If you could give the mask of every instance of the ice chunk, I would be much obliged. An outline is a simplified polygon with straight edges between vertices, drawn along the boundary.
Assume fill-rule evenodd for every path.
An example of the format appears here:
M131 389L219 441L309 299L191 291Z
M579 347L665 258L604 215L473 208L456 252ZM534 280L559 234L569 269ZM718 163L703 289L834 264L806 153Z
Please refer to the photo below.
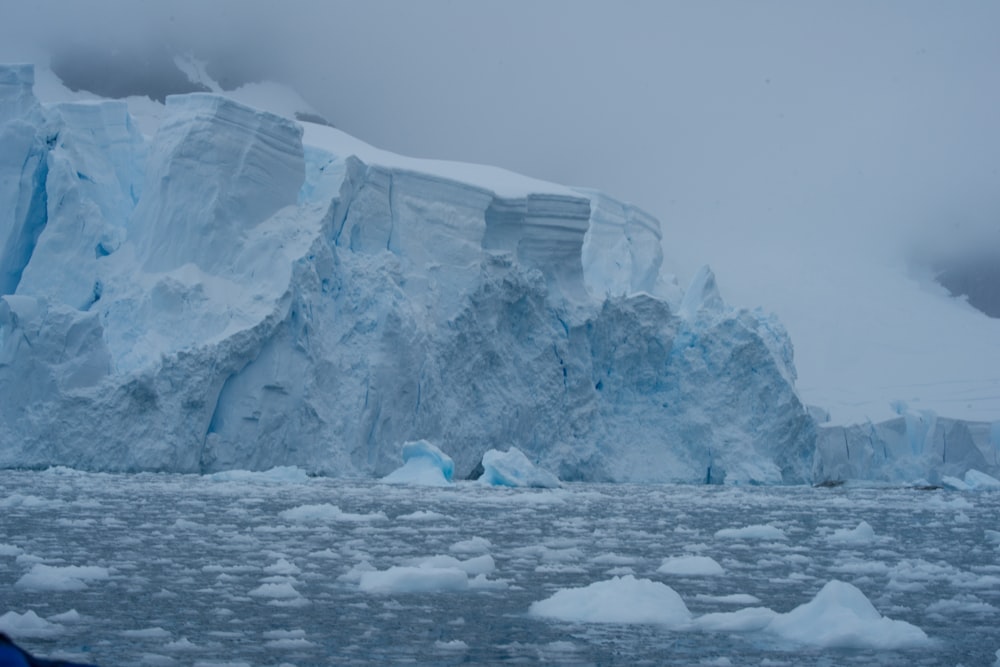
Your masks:
M31 609L22 614L13 611L9 611L0 616L0 631L14 638L51 638L63 633L65 629L61 625L50 622L40 617Z
M768 631L781 637L799 643L822 647L893 649L914 647L929 644L929 639L923 630L909 623L883 617L861 591L851 584L834 580L827 583L811 601L775 618L767 627Z
M277 582L275 583L265 583L249 591L248 595L255 597L280 600L290 600L300 598L300 594L290 582Z
M725 572L721 565L713 558L705 556L678 556L664 559L657 572L664 574L679 576L715 576L724 574Z
M337 522L360 523L372 521L384 521L388 519L383 511L367 514L344 512L337 506L325 503L298 506L281 512L279 516L287 520L304 523L326 523Z
M749 540L783 540L787 539L784 531L779 528L769 525L752 525L741 528L720 529L715 534L715 538L726 539Z
M491 556L485 555L463 561L447 555L440 555L428 558L416 559L406 565L390 567L386 570L362 570L358 579L359 586L362 591L373 593L406 593L463 591L472 588L501 588L506 585L501 581L490 581L485 576L495 570L495 562Z
M37 563L32 566L31 570L18 579L14 586L19 589L34 591L79 591L87 588L87 582L103 580L109 578L109 571L106 567L92 566L66 566L60 567Z
M481 554L488 553L493 547L492 543L486 538L476 536L465 540L459 541L452 545L449 549L452 553L465 554Z
M966 472L964 480L970 490L979 491L1000 491L1000 480L987 474L973 469L971 469Z
M868 544L874 542L876 537L873 528L865 521L861 521L854 529L837 529L832 534L827 537L828 541L850 545L855 545Z
M360 577L359 586L362 591L372 593L431 593L468 590L469 586L468 574L464 570L457 568L431 568L407 566L395 566L383 571L362 572Z
M521 450L512 446L507 452L501 452L497 450L490 450L484 453L482 463L484 471L480 479L482 483L495 486L550 488L560 487L560 483L557 477L533 464Z
M532 604L528 613L534 616L570 622L593 623L651 624L659 624L671 628L679 628L691 622L691 614L678 594L670 587L662 583L627 575L591 584L582 588L560 590L548 598Z
M454 462L450 457L434 445L424 440L403 443L402 455L404 465L383 478L384 482L392 484L407 484L429 486L443 486L451 483L454 469Z

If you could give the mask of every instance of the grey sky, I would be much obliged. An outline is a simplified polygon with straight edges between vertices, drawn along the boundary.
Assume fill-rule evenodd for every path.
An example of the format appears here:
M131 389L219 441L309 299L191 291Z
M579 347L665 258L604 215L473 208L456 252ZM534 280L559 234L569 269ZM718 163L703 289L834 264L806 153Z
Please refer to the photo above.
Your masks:
M614 2L505 0L465 2L444 0L353 2L290 0L280 3L222 0L207 2L138 2L133 0L13 2L2 0L4 41L111 43L165 39L181 48L191 46L287 80L339 127L382 147L406 154L492 163L557 182L597 187L648 209L664 222L668 255L684 274L706 261L725 266L735 253L762 258L819 242L836 249L857 242L897 253L923 238L989 238L1000 238L1000 2L954 2ZM732 276L720 275L724 292L751 304Z

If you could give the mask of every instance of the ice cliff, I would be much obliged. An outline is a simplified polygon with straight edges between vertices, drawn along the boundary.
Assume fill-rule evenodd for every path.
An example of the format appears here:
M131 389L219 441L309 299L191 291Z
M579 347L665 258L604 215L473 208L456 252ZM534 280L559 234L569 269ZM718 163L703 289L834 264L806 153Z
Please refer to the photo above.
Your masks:
M975 422L941 417L930 411L911 410L901 401L896 406L899 417L887 421L843 426L822 427L818 431L815 475L819 480L837 480L856 479L886 482L921 482L939 486L949 477L961 477L970 470L1000 477L1000 422Z
M33 98L30 66L6 66L0 77L0 467L66 465L95 470L204 472L292 465L330 475L383 475L400 466L400 444L426 438L454 460L456 478L470 474L487 450L515 448L563 480L665 481L790 483L812 480L816 428L795 393L791 343L780 324L769 315L727 308L706 268L683 295L663 272L660 224L646 213L602 194L543 183L488 167L414 160L377 151L332 128L297 123L208 93L167 98L166 119L152 139L141 134L120 101L42 105Z

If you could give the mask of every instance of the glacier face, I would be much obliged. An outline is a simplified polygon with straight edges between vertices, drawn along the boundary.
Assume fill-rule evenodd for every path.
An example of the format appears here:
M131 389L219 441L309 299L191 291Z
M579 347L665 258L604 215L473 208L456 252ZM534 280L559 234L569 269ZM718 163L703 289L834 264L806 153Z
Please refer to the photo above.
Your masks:
M167 119L153 139L144 138L119 102L42 106L32 97L30 67L0 67L0 253L0 467L66 465L95 470L206 472L291 465L330 475L383 475L399 466L401 443L426 438L454 459L457 478L470 474L487 450L515 447L564 480L800 483L811 479L816 427L796 395L790 341L777 320L758 312L732 310L723 303L706 268L684 296L663 272L660 230L655 218L600 193L545 184L490 168L398 158L376 151L329 127L303 125L205 93L167 98Z
M898 405L899 417L882 422L822 427L818 431L815 473L818 479L856 479L886 482L921 482L939 486L949 477L961 477L971 470L995 476L1000 475L1000 422L975 422L941 417L930 411L914 411Z

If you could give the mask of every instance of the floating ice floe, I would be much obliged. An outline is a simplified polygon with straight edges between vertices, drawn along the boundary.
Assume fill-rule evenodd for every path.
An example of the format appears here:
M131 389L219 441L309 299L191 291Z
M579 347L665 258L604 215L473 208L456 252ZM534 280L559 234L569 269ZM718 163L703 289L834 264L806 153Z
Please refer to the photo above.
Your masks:
M64 627L58 624L49 621L39 616L31 609L22 614L12 611L0 615L0 631L14 638L37 638L41 639L54 637L64 632Z
M630 574L578 588L561 590L546 599L532 604L528 613L534 616L569 622L639 624L658 624L673 628L683 627L691 622L691 614L680 596L670 587L662 583L644 579L637 579Z
M705 556L679 556L664 559L661 565L657 570L658 573L679 576L717 576L725 573L723 567L713 558Z
M851 584L835 580L828 582L812 600L786 613L779 613L764 607L752 607L730 612L711 613L694 618L679 595L666 584L628 576L594 583L582 588L562 589L546 599L532 604L528 613L534 616L568 622L591 623L658 624L674 630L697 630L709 632L763 632L796 644L827 648L848 648L887 650L917 647L930 642L924 631L909 623L882 616L863 593Z
M325 503L319 504L302 505L281 512L279 516L283 519L303 523L331 523L336 522L359 523L373 521L384 521L389 518L381 511L369 514L362 514L345 512L335 505Z
M873 528L865 521L861 521L858 526L852 529L838 529L826 538L828 542L839 543L847 545L858 545L869 544L875 541L876 537Z
M427 486L446 486L451 483L454 469L454 461L437 447L424 440L403 443L402 456L404 465L383 478L381 481L392 484L403 484Z
M109 575L109 570L103 567L93 566L68 566L58 567L37 563L14 584L16 588L24 590L59 592L85 590L88 582L107 579Z
M848 583L834 580L827 583L812 600L784 614L777 615L765 628L768 632L797 643L823 647L888 649L910 648L926 644L929 640L925 632L912 624L882 616L859 589Z
M787 537L783 530L771 525L753 525L740 528L733 528L717 530L714 537L724 539L751 540L786 540Z
M469 589L502 588L506 586L505 582L498 580L489 580L486 576L495 570L495 562L491 556L484 555L464 560L445 555L441 555L413 561L405 565L391 567L386 570L374 570L362 571L358 579L359 589L369 593L430 593L464 591Z
M521 450L512 446L507 452L491 449L484 453L482 461L483 473L480 479L481 483L496 486L546 488L555 488L561 486L559 479L551 473L533 464Z

